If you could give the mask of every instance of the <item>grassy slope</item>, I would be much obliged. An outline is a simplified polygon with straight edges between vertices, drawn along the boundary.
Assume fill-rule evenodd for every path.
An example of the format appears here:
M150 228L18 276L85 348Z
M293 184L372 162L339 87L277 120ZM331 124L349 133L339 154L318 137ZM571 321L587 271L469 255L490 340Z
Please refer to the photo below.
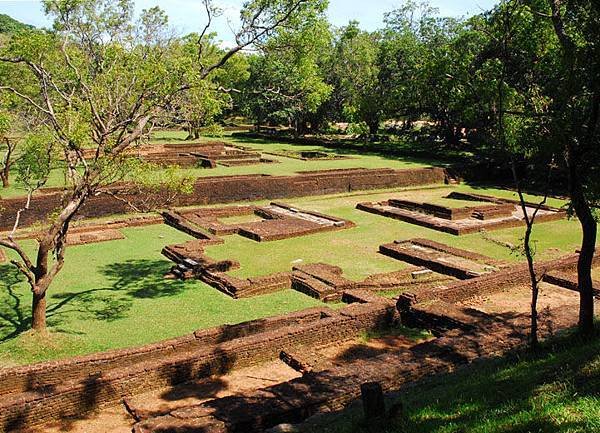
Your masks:
M50 289L49 298L49 324L56 332L49 341L42 342L27 334L10 339L12 333L26 327L30 296L25 285L9 265L0 265L0 316L10 319L0 321L0 343L0 366L81 354L115 348L139 345L181 335L199 328L210 327L225 323L234 323L296 310L316 305L317 301L293 291L281 292L256 299L236 301L199 282L164 281L162 277L171 265L159 254L164 244L185 241L188 237L164 225L123 230L128 239L91 245L72 247L68 250L65 267Z
M600 340L587 343L576 340L556 347L547 347L539 356L525 355L518 360L490 361L449 376L444 376L409 391L400 398L404 408L404 418L384 427L378 426L368 430L364 427L360 408L356 407L332 418L325 418L304 429L304 433L357 433L361 432L396 433L554 433L588 433L600 431Z

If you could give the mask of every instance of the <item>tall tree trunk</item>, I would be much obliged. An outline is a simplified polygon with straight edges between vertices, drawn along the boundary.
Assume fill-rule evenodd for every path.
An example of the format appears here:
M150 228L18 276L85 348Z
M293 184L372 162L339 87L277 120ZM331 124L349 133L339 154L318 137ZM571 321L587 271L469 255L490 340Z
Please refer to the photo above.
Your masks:
M532 292L531 303L530 343L531 348L535 350L539 347L538 329L538 309L537 309L539 294L539 284L535 270L533 254L531 248L531 236L533 223L527 223L527 226L524 241L525 252L527 260Z
M594 332L594 298L591 274L591 269L594 256L597 233L597 225L584 192L580 171L586 168L586 162L582 156L582 149L588 148L594 135L598 119L598 108L600 104L600 98L596 92L592 99L592 105L588 135L585 140L580 140L578 146L569 141L566 147L566 157L569 173L569 189L571 201L582 228L582 243L577 267L578 273L578 288L580 292L580 302L579 331L586 336ZM564 101L560 101L562 110L573 105L572 97L576 94L578 76L576 72L576 63L577 45L567 33L561 9L563 4L562 0L550 0L550 4L554 29L563 51L563 61L566 67L567 74L565 80ZM565 139L571 140L570 136Z
M32 327L34 331L42 332L46 330L46 290L40 292L35 288L33 292L32 311Z
M10 185L10 181L9 177L10 173L10 169L12 164L12 155L14 148L14 144L11 145L10 139L5 138L5 142L7 149L2 162L2 168L0 172L0 180L1 178L3 188L8 188Z
M572 196L573 206L581 225L583 234L581 248L577 266L578 274L578 286L580 293L579 329L582 334L589 335L593 333L594 329L594 295L592 278L591 274L592 264L595 252L597 233L597 224L589 206L582 192L575 192Z
M372 136L376 136L379 130L379 120L372 120L368 122L369 132L370 135Z

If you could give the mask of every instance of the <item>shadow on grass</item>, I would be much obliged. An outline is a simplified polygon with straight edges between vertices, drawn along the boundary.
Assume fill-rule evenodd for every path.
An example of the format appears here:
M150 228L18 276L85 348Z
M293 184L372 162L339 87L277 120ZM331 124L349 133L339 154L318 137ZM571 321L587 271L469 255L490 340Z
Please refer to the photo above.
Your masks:
M16 337L30 328L31 322L27 305L23 305L23 300L17 287L25 281L25 277L12 265L0 265L0 343Z
M151 299L174 296L185 290L185 282L166 280L163 277L169 266L164 260L130 260L125 262L107 265L101 268L100 272L107 277L111 286L73 292L52 293L52 289L48 292L47 325L66 333L73 333L63 328L70 316L77 315L81 318L109 322L126 317L135 299ZM0 342L4 342L17 337L30 328L31 324L29 300L30 296L24 276L13 265L0 265L0 272Z
M271 139L261 138L253 138L233 135L232 140L239 144L246 144L275 145L282 144L296 146L300 148L316 148L320 150L346 156L374 156L389 160L405 161L410 163L440 166L446 166L451 163L464 162L468 160L466 156L452 153L440 148L431 148L427 146L410 143L384 143L380 142L368 143L352 140L342 140L322 141L316 138L313 143L309 140L305 142L295 142L288 138L275 136Z
M401 433L495 432L508 433L556 433L597 431L600 424L600 340L584 341L573 335L567 335L552 340L553 344L546 344L538 353L520 352L500 360L483 360L474 365L460 369L454 373L437 376L407 387L402 391L388 397L387 407L403 407L402 415L383 422L376 426L366 424L362 416L362 408L358 400L351 408L310 424L300 430L306 433Z

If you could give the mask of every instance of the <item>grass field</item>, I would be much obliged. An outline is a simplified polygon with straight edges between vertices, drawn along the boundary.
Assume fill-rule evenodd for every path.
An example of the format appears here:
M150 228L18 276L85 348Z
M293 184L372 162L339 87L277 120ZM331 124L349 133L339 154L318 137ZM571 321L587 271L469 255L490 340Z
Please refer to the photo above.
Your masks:
M575 339L559 341L557 345L545 347L539 355L523 354L518 360L488 361L455 374L434 379L426 384L409 389L406 393L389 401L389 405L401 401L404 411L404 416L386 424L365 426L360 405L356 405L350 410L314 422L302 429L303 433L468 433L589 433L600 431L600 340L585 342Z
M292 290L245 300L233 300L198 281L179 282L162 279L171 264L159 254L162 246L190 239L185 235L165 225L124 229L126 239L69 248L64 269L51 287L49 294L49 324L54 332L49 340L39 341L27 332L30 295L26 285L9 264L0 266L0 363L6 365L43 360L143 344L185 334L196 329L237 322L288 312L318 305L317 301ZM287 200L298 207L322 212L351 220L357 224L356 228L260 244L236 235L224 237L225 244L207 248L209 255L219 259L232 258L240 261L242 266L234 275L249 277L290 270L294 263L324 262L341 266L349 278L360 279L375 273L395 271L403 268L403 263L376 253L380 244L413 237L425 237L499 258L519 260L509 249L485 239L479 234L457 237L360 211L354 208L357 202L381 200L395 196L436 202L453 190L472 191L471 186L443 187L345 194ZM539 259L551 258L575 250L579 237L577 222L559 221L537 225L535 232ZM499 241L517 243L522 235L522 228L492 231L488 235ZM512 192L497 190L476 191L511 197Z

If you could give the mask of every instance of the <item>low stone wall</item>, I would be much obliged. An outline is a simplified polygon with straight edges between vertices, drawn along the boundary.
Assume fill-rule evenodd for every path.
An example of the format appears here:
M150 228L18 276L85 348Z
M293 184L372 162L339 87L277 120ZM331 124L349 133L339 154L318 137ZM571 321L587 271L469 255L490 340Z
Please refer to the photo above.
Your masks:
M178 352L194 350L262 332L266 332L292 325L301 325L314 322L333 313L329 308L313 308L286 315L270 317L233 325L224 325L214 328L202 330L177 338L135 348L117 350L62 360L11 368L0 369L0 395L36 390L56 386L62 382L74 380L79 381L83 380L88 376L123 367L142 361L153 361L161 359Z
M421 288L437 286L455 280L452 278L430 272L430 275L418 275L425 268L413 267L400 271L371 275L361 281L353 281L344 277L342 269L336 266L321 263L294 266L292 273L292 288L305 294L325 302L340 302L348 291L357 291L368 292L398 290L409 290L416 286Z
M565 272L564 270L562 271L555 271L546 273L543 277L543 281L547 283L555 285L572 291L579 292L578 281L578 277L576 273ZM600 281L593 280L593 289L596 297L600 299Z
M100 222L88 222L78 223L70 227L69 232L70 235L77 234L84 235L82 234L101 232L107 230L119 230L125 228L160 224L164 222L162 217L158 215L139 215L135 216L118 218L112 220ZM19 231L14 238L20 240L25 239L36 239L44 234L37 231ZM0 234L0 238L4 235Z
M445 183L446 171L440 168L423 168L402 170L382 169L365 169L299 173L292 176L276 176L258 175L199 178L196 182L192 194L180 196L172 206L183 206L204 205L233 202L321 195L363 190L380 189ZM38 194L32 199L31 210L23 213L20 227L27 227L37 223L42 223L57 209L62 199L62 194L53 190L51 192ZM108 195L102 195L89 198L79 213L79 217L99 217L130 212L130 207L122 201ZM24 204L24 198L0 199L0 230L11 230L17 212ZM134 195L125 198L136 204L139 199Z
M527 345L528 319L526 315L505 319L479 314L475 320L471 319L472 311L454 311L452 315L458 322L465 320L465 327L460 323L441 337L419 344L400 352L388 353L339 365L323 371L304 375L294 380L238 395L215 399L207 402L174 410L168 414L141 421L134 426L134 433L194 432L228 433L258 433L282 423L298 423L316 414L343 410L348 404L359 399L361 385L368 382L380 382L384 392L399 391L422 380L426 380L436 375L447 374L474 362L505 355ZM560 310L552 318L557 330L576 324L576 313L572 311L566 312ZM544 331L542 337L549 336Z
M474 278L482 274L497 271L499 267L508 265L504 262L502 262L483 255L460 249L426 239L411 239L404 241L397 241L393 243L382 245L379 248L380 253L396 259L404 261L413 265L425 267L439 273L452 276L459 279L467 279ZM466 259L464 264L457 260L448 260L448 256L461 259ZM436 252L442 253L441 258ZM482 272L478 273L480 266Z
M67 245L72 246L81 245L111 241L116 240L121 240L126 238L123 233L118 230L114 229L102 229L104 230L93 231L89 231L78 233L68 233L66 240Z
M397 318L394 303L382 302L367 304L354 304L337 311L326 309L312 310L281 317L199 332L177 339L137 349L119 351L68 360L10 369L0 370L0 390L3 394L0 404L0 431L8 431L28 427L71 416L79 416L85 413L119 401L128 396L212 375L277 359L283 349L330 343L356 337L362 332L387 327Z
M503 213L499 217L479 211L470 218L456 219L441 218L436 216L431 213L424 213L417 210L410 210L406 208L396 207L392 206L391 200L377 203L361 203L357 204L356 208L363 211L390 218L450 234L459 236L478 232L482 230L496 230L523 226L525 223L522 215L518 218L513 215L505 217L503 208L497 211ZM550 208L548 209L543 209L543 213L538 214L536 218L536 223L540 223L560 220L566 218L566 212ZM513 208L518 212L518 207L512 203Z
M391 206L432 215L438 218L450 220L459 220L469 218L488 219L496 217L503 217L510 216L514 210L514 206L509 203L503 203L492 205L454 208L428 203L424 203L406 200L392 199L388 201Z
M484 296L498 291L498 287L512 287L529 281L529 271L526 263L520 263L494 273L464 281L460 281L446 286L430 287L417 287L400 295L399 305L412 305L437 300L449 303L457 303L476 296ZM536 271L539 276L552 271L560 271L576 265L578 258L577 253L560 258L536 264ZM600 262L600 258L596 258L594 262Z
M204 241L204 245L211 244L221 244L225 242L223 240L213 235L200 230L192 224L183 216L173 211L166 211L161 214L163 216L165 224L166 224L195 238Z
M212 287L236 299L245 298L272 293L278 291L292 288L291 273L277 273L261 277L255 277L243 279L228 275L222 272L216 272L208 270L202 272L197 275L198 278Z

